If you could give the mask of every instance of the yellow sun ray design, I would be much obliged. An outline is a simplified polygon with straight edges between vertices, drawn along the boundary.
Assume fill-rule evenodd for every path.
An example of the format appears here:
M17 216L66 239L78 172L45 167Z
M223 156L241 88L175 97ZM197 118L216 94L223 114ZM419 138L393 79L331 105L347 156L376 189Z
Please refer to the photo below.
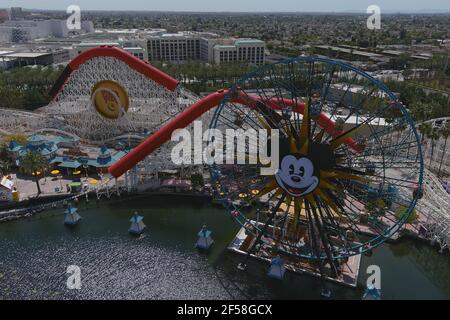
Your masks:
M323 139L325 132L325 131L323 128L316 136L314 139L316 142L321 142Z
M312 207L317 208L318 208L318 204L316 202L315 198L313 196L314 193L310 194L309 194L305 196L306 200L309 202Z
M325 179L321 179L318 187L320 189L324 189L337 190L337 187L332 184Z
M309 106L308 102L306 102L303 114L303 118L301 127L300 132L300 145L303 147L308 141L309 143Z
M299 220L301 214L303 203L303 199L301 198L295 198L294 201L294 217L293 224L295 232L297 231L296 229L298 224L298 220Z
M288 218L286 222L287 226L292 227L293 232L297 232L299 222L302 216L306 217L306 200L312 208L326 207L331 216L336 219L340 219L344 216L342 211L328 193L339 190L339 185L335 182L338 180L352 180L365 182L370 181L365 176L344 171L337 168L324 169L320 170L318 174L320 178L317 187L311 193L298 197L293 196L279 185L275 176L272 176L267 183L251 201L258 199L270 193L273 200L283 194L287 195L279 209L286 213ZM309 122L309 107L306 102L300 132L295 131L294 127L286 125L286 133L288 137L290 153L308 156L312 140L321 143L326 131L322 130L313 138L309 137L310 133ZM336 150L341 145L349 138L355 134L358 130L354 130L332 141L331 146L332 150ZM266 120L257 113L255 114L261 123L262 127L270 131L272 129ZM346 158L337 158L336 163L344 162Z
M290 146L290 152L294 154L300 153L299 152L299 150L297 146L297 140L291 135L289 136Z
M335 202L326 195L322 190L319 189L315 191L317 194L324 203L330 207L334 213L340 217L343 215L335 204Z
M338 173L334 171L320 170L320 174L321 178L335 178L338 174Z
M260 116L260 114L258 114L255 110L254 113L258 119L261 124L263 128L267 130L269 135L271 134L271 132L272 128L270 126L263 117Z
M309 140L307 140L302 146L300 150L299 151L300 154L305 155L308 153L309 147Z
M293 204L292 197L291 195L287 195L285 202L287 205L288 203L287 211L290 212L292 205Z

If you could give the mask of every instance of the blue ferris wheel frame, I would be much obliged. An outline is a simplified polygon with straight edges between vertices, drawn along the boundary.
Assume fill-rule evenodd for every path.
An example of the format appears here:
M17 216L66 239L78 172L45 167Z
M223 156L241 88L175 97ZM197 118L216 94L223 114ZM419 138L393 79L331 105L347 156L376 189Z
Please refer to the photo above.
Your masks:
M313 56L299 56L299 57L287 59L271 64L264 65L245 75L232 85L229 92L215 111L210 125L210 129L216 128L219 117L222 111L231 100L232 97L239 91L241 86L249 80L278 65L287 65L295 63L311 63L318 62L340 67L344 71L351 71L366 79L381 90L393 101L399 101L399 98L382 82L374 78L365 72L353 66L338 60ZM381 245L393 235L400 230L413 213L419 199L419 192L413 198L408 207L397 222L385 231L383 235L379 235L367 241L356 246L351 247L348 253L333 258L337 260L343 259L358 255L363 254ZM411 116L402 103L400 103L401 112L412 132L417 143L418 162L420 166L417 186L418 190L422 190L424 175L424 162L420 137L413 120ZM226 187L221 191L225 193L221 200L222 204L228 211L230 215L240 226L253 235L257 236L254 230L248 228L247 224L250 220L228 199ZM217 184L218 175L215 165L210 165L209 168L213 184ZM310 260L326 260L327 256L314 257L307 255L300 254L294 256ZM293 255L292 253L282 249L278 249L282 254ZM259 232L264 232L256 225L251 225Z

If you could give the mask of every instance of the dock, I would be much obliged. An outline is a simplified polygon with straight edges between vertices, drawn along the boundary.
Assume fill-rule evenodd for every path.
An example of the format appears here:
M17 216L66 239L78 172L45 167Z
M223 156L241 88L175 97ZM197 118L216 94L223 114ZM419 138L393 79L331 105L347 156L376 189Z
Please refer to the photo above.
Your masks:
M352 288L356 288L358 279L361 260L361 255L354 255L356 256L349 257L346 263L341 264L341 274L336 278L328 276L324 276L326 280L337 284ZM290 272L303 275L303 274L319 278L321 277L319 269L311 264L311 262L305 259L295 258L281 254L286 263L285 264L286 270ZM249 250L256 239L253 235L247 235L245 227L242 227L228 247L230 251L238 254L247 256ZM270 253L264 250L261 250L256 253L249 255L254 259L270 264L273 257ZM255 223L254 221L250 221L251 224Z

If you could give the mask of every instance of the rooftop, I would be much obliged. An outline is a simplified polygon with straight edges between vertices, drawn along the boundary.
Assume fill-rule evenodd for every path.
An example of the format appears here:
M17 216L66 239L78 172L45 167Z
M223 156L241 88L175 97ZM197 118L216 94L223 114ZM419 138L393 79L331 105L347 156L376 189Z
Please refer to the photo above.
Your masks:
M237 45L242 44L264 44L265 42L261 40L248 38L242 38L237 40L236 40L235 44Z
M119 46L119 43L117 42L82 42L84 43L75 44L74 47L87 47L108 46Z
M335 46L323 45L318 45L317 48L324 49L329 49L335 51L357 55L368 57L379 57L379 58L383 57L383 55L375 53L367 52L359 50L356 50L348 48L339 47Z
M51 53L45 52L22 52L20 53L14 53L5 55L6 57L15 58L36 58L49 55Z

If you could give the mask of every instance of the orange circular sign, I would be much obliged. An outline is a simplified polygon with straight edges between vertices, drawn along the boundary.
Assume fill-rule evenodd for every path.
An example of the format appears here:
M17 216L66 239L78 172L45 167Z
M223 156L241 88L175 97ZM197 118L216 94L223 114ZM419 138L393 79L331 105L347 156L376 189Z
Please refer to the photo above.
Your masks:
M129 105L129 99L127 91L119 84L117 82L110 80L103 80L96 83L91 92L91 99L93 104L97 111L104 117L110 119L117 119L124 115L128 111Z

